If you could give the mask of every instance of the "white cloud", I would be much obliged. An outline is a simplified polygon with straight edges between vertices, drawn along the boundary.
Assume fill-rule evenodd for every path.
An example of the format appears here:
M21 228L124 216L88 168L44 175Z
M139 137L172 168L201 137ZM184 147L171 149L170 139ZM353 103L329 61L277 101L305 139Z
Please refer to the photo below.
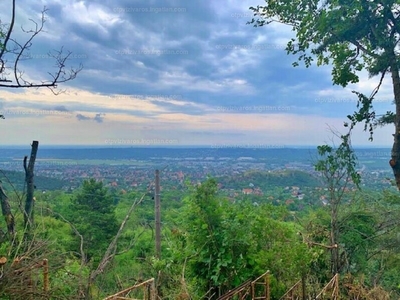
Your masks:
M66 50L88 55L84 60L72 60L68 66L83 63L85 68L74 82L60 86L69 92L55 97L49 90L2 90L0 107L11 115L2 121L7 127L6 144L25 144L35 138L46 144L102 144L107 138L166 137L179 140L181 144L242 143L268 143L292 145L319 144L329 139L326 123L340 128L347 115L341 105L315 105L317 100L357 99L350 90L358 90L368 95L375 87L379 78L368 79L367 73L362 73L359 83L345 88L331 87L331 67L290 68L295 57L288 58L283 48L293 34L288 27L275 23L257 29L245 24L253 17L247 7L266 4L260 0L199 2L199 9L177 14L169 13L148 14L116 13L113 8L127 6L124 1L89 1L63 0L33 2L24 0L19 7L20 24L28 24L30 17L38 17L43 5L52 6L44 32L34 44L34 51L45 53L52 49L59 49L64 43ZM215 107L229 103L256 105L297 105L286 112L216 112ZM390 101L393 97L389 75L382 87L375 107L381 112L392 108ZM182 49L189 52L185 55L122 55L116 51L146 50ZM41 80L48 70L45 61L34 60L25 68L28 78ZM391 128L380 129L374 144L390 145L392 141ZM357 129L353 142L367 145L368 135ZM57 106L64 106L71 112L63 115L49 112ZM139 0L129 6L146 7L157 6L157 2L150 3ZM6 20L8 8L1 4L0 19ZM177 1L175 6L186 7L193 4ZM78 121L76 114L87 116L88 120ZM103 119L101 124L94 119L99 113ZM216 47L225 44L226 50Z

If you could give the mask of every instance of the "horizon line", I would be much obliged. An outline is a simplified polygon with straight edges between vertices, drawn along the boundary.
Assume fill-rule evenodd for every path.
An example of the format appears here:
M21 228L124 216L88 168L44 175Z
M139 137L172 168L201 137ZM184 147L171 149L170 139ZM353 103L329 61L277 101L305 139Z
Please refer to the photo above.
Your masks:
M305 149L316 148L322 145L279 145L257 144L235 144L216 144L194 145L164 145L166 144L158 145L133 145L111 144L106 145L102 144L94 144L84 145L80 144L76 145L72 144L71 145L65 144L60 145L56 144L45 144L39 145L42 149L45 148L59 149L80 148L90 149L91 148L113 149L146 148L185 148L220 149L258 149L269 150L292 149L300 148L301 149ZM380 148L389 149L393 146L378 145L374 146L370 145L360 145L358 146L352 146L353 149L376 149ZM12 149L29 148L31 144L24 145L18 144L16 145L0 145L0 149Z

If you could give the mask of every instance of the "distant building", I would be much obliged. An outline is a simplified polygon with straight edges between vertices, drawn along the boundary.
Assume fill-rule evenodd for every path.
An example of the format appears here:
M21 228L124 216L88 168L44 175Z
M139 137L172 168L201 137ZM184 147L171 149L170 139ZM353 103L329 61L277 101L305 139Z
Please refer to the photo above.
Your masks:
M291 204L295 202L291 199L287 199L285 202L286 205L290 205Z
M324 196L320 196L320 199L323 205L325 206L329 204L329 202L326 198L326 196L322 195Z
M180 181L183 181L184 179L184 173L182 171L178 171L180 172L177 172L177 176Z
M248 195L253 194L253 189L243 189L242 192L243 194Z
M255 195L262 196L263 194L262 190L259 188L255 188L253 192Z

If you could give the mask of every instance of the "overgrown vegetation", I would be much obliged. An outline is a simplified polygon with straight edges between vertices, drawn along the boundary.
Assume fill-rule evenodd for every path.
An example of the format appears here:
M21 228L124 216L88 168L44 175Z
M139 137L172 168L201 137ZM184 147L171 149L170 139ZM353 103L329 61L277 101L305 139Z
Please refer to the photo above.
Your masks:
M154 203L151 190L132 192L110 192L102 183L92 179L84 181L80 189L70 194L63 191L36 193L35 208L35 225L29 239L24 239L22 195L7 191L15 218L16 232L14 239L7 239L5 220L2 220L3 237L0 247L0 255L8 260L2 267L0 290L2 299L100 299L154 277L158 294L161 299L214 299L249 279L270 271L271 299L278 299L302 277L307 286L308 295L315 296L334 274L339 273L342 296L347 298L356 293L365 295L361 299L376 299L377 295L397 299L400 295L398 278L400 258L398 236L400 195L386 191L366 194L362 191L346 189L347 183L357 183L359 178L355 170L355 159L350 148L323 146L319 148L320 157L315 168L322 173L326 188L331 192L327 205L311 207L305 210L290 210L290 206L269 201L255 202L250 198L228 197L219 191L218 179L210 178L198 185L187 184L186 192L162 192L162 254L156 259L154 241ZM117 234L119 225L125 220L126 224L119 236L116 247L106 259L105 267L93 277L102 262L109 244ZM49 262L49 285L46 289L43 277L43 259ZM126 214L133 206L129 219Z

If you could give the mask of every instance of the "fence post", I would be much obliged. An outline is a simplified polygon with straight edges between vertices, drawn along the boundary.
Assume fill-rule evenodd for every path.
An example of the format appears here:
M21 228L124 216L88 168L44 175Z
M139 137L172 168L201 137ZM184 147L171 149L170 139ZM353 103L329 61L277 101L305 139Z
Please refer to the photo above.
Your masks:
M49 274L48 265L48 261L47 259L43 259L43 289L45 293L47 293L49 289Z

